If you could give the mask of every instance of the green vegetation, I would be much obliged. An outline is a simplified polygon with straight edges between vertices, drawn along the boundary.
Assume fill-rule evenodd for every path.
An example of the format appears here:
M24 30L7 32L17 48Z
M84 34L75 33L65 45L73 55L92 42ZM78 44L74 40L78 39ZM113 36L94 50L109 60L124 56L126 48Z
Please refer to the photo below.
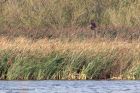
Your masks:
M19 0L2 0L1 4L0 9L1 7L0 25L5 25L5 23L8 27L18 27L16 28L25 27L31 28L38 27L49 27L56 28L68 26L83 26L87 25L90 21L91 19L95 19L99 24L110 24L122 26L122 25L129 26L139 26L140 24L140 20L139 16L140 16L139 8L140 0ZM6 1L4 2L2 2L2 1Z
M1 45L0 58L0 78L3 79L14 80L21 79L25 80L32 79L38 80L47 79L139 79L140 59L140 45L136 43L112 42L108 42L104 41L102 42L89 40L81 41L72 42L62 41L49 40L43 39L35 42L31 41L22 38L18 38L14 40L16 41L6 41L6 39L0 43L2 46Z
M99 38L105 38L113 40L119 39L124 40L138 40L140 35L139 24L140 26L140 14L139 10L140 4L140 0L19 0L2 0L0 3L0 36L10 37L11 38L20 36L34 39L47 38L58 38L63 37L83 39L88 38L92 38L92 30L91 32L88 26L89 26L91 20L94 19L97 25L97 32Z
M24 80L35 79L39 80L46 79L140 79L140 26L140 0L1 0L0 3L0 79L15 80L19 79ZM96 30L97 32L97 38L94 37L94 32L89 27L91 20L94 20L97 26Z

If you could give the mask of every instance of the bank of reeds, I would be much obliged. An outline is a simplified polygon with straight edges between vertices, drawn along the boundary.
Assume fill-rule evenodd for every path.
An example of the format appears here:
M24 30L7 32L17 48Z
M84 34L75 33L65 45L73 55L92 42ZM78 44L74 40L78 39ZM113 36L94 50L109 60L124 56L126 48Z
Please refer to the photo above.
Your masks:
M39 80L46 79L140 79L140 46L139 42L140 38L140 14L139 10L140 6L140 0L19 0L1 0L0 3L0 79L15 80L20 79L24 80L35 79ZM97 26L97 27L94 31L90 30L89 26L91 20L94 20ZM93 36L96 30L96 38Z
M115 27L122 26L123 28L128 27L133 27L133 29L139 27L140 23L140 14L139 10L140 4L140 0L19 0L1 0L0 3L0 32L5 30L11 32L9 31L18 30L22 30L27 29L31 31L35 29L39 31L43 29L49 30L48 29L60 30L63 28L76 26L77 27L86 27L89 25L90 21L94 19L97 25L99 26L103 25L110 26L117 26ZM128 33L126 32L128 31L124 32L122 33Z
M0 25L7 25L11 27L17 27L15 28L26 27L30 28L35 27L51 27L55 28L64 27L72 25L84 26L88 24L89 23L91 19L93 19L99 24L109 24L120 25L135 26L139 26L140 22L139 23L140 18L139 17L140 15L139 10L140 0L19 0L1 0L0 3L1 16L0 17Z
M113 40L117 40L119 39L127 41L139 40L140 36L140 26L139 28L140 22L140 14L139 10L140 4L140 0L19 0L1 0L0 3L0 37L3 36L11 38L16 37L24 36L25 37L33 39L50 38L63 38L67 37L71 39L73 38L84 39L91 38L93 37L92 33L94 32L89 29L90 21L94 20L97 26L97 37L102 38Z
M15 80L19 79L23 80L36 79L36 80L49 79L140 79L140 44L134 42L132 43L113 41L112 42L108 41L88 40L84 41L61 41L56 39L54 40L41 39L41 40L34 41L24 38L17 38L13 40L9 40L5 38L1 38L0 41L0 79Z
M37 29L39 28L33 29L25 29L19 30L13 29L9 31L10 30L1 30L0 33L0 37L6 37L10 39L18 38L19 37L23 37L34 40L42 39L47 38L51 40L52 39L59 39L63 40L68 39L71 41L72 40L83 40L94 39L98 38L99 39L109 40L112 41L117 40L121 41L130 42L136 41L140 42L140 27L135 28L133 27L117 26L101 26L97 28L95 29L97 30L92 30L88 27L72 27L57 29L58 30L50 29ZM95 37L95 31L96 33L96 38Z

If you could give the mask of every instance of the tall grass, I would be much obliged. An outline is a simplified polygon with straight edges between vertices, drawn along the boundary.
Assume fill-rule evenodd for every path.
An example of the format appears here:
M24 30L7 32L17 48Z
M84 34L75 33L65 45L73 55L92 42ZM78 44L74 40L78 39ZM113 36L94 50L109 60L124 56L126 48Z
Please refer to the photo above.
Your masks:
M109 24L118 25L135 26L139 26L140 24L140 20L139 16L140 16L139 10L139 6L140 2L139 0L93 0L19 0L2 0L0 8L1 8L0 25L11 27L21 28L22 27L32 28L39 27L44 27L59 28L69 26L87 26L91 19L95 19L97 23L100 24L108 25Z
M36 41L28 40L24 38L18 38L14 40L10 41L6 39L2 38L4 39L0 39L0 46L1 44L0 51L0 73L0 78L2 79L15 80L20 79L24 80L35 79L39 80L46 79L139 79L140 54L140 45L137 43L130 43L114 41L112 42L104 41L100 41L100 42L95 40L76 41L70 42L66 41L54 40L50 40L44 39Z
M113 40L120 39L131 41L134 40L139 40L140 34L139 26L140 24L140 14L139 10L140 0L86 0L19 0L2 0L0 3L0 36L5 36L10 38L13 37L17 37L21 36L35 39L46 38L56 38L60 37L62 38L67 37L71 39L74 38L78 38L83 39L88 38L92 38L93 30L92 32L89 28L90 21L94 19L97 25L97 32L99 38L108 38Z

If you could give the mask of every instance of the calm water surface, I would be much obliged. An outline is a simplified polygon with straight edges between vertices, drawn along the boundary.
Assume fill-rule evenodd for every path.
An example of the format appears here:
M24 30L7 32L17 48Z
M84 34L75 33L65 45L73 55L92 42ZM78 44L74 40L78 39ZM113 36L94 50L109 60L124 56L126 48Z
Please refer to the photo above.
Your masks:
M0 81L0 93L140 93L140 81Z

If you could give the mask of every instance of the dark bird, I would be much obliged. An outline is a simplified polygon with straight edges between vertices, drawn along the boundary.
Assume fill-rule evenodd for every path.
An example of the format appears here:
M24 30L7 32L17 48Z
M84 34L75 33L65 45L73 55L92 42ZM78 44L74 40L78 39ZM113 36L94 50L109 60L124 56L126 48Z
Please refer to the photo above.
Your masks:
M97 26L94 20L91 20L90 26L91 30L95 30Z
M97 27L96 22L93 20L91 20L90 25L91 30L94 30L92 32L94 33L92 34L94 37L95 39L97 35L96 36L97 32L97 28L96 30Z

